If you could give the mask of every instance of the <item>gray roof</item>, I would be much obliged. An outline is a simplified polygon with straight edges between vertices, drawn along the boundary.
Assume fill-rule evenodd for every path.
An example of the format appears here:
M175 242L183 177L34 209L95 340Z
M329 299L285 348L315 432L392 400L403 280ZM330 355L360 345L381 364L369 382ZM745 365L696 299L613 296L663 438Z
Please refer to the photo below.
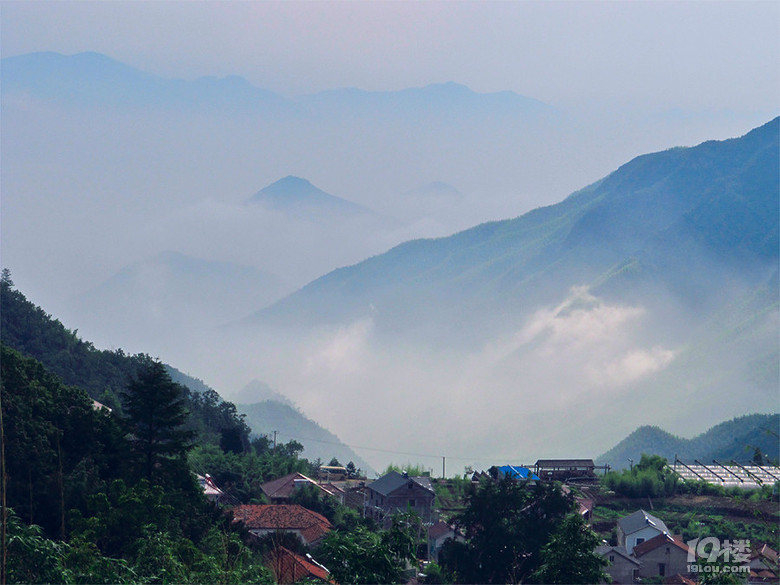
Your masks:
M430 478L426 477L405 477L401 474L395 471L391 472L371 483L366 486L376 492L385 496L389 495L396 490L412 481L432 493L435 493L430 482Z
M642 529L649 525L654 527L662 533L670 533L664 522L658 518L641 509L617 521L620 528L625 535L629 535Z
M638 567L642 564L639 561L628 554L624 546L614 546L604 545L596 547L595 552L604 558L608 558L608 554L614 553L635 565Z
M534 466L538 467L556 467L560 468L581 467L595 467L595 462L591 459L539 459Z

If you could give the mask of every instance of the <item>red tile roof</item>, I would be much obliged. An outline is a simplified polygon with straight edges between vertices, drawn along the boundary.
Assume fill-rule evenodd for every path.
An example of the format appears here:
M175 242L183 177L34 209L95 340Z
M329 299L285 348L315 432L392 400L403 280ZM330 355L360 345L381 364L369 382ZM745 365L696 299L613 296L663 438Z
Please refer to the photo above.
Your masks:
M323 567L310 561L306 558L299 555L283 547L278 547L270 553L268 560L268 565L273 572L278 583L294 583L300 580L315 578L326 582L333 583L329 576L329 572Z
M449 533L454 533L454 529L444 522L440 521L435 524L429 528L428 532L429 538L437 539Z
M751 559L760 558L765 558L776 564L778 561L778 553L773 549L766 544L762 544L762 545L754 549L750 557Z
M268 498L273 499L289 498L296 488L296 483L300 482L316 486L326 495L334 496L332 490L327 489L320 485L314 480L303 474L296 472L265 483L260 487L264 493Z
M234 522L242 521L249 530L286 531L297 531L307 544L315 542L323 537L331 530L332 526L324 516L298 505L241 505L233 509Z
M668 545L675 546L688 554L688 547L685 543L674 538L665 533L656 536L635 546L632 553L634 556L639 557L661 546Z

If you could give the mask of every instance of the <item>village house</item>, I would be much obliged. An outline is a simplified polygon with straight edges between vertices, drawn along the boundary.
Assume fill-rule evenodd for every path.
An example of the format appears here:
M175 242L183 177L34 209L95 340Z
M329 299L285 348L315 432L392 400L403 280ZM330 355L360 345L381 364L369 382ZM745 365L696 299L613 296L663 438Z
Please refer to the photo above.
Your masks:
M595 472L596 466L592 459L539 459L535 464L535 474L544 481L565 481L573 479L590 478L596 478Z
M638 582L640 563L637 559L629 555L624 546L614 546L604 545L596 548L595 552L604 558L610 564L605 568L605 572L611 577L611 582L615 584L626 585L631 585Z
M778 573L778 553L766 544L764 544L754 548L749 557L749 563L750 571L748 581L749 585L768 584L776 584L780 583L780 579Z
M659 535L669 534L670 532L662 520L642 510L639 510L619 520L618 521L618 545L624 546L628 554L632 554L634 547Z
M294 533L304 545L314 548L319 544L321 540L332 528L331 524L324 516L298 505L240 505L233 509L234 522L243 522L246 527L253 535L260 537L281 532Z
M688 566L688 546L683 542L674 538L669 533L663 533L643 542L635 545L632 554L641 564L639 571L639 578L662 577L689 573Z
M301 473L296 472L262 484L261 489L271 503L276 504L280 504L289 503L290 498L296 490L305 485L311 485L316 487L322 494L334 498L341 503L344 503L343 496L343 491L332 486L325 486L321 485L316 481Z
M389 527L392 514L400 512L412 511L419 515L423 522L432 522L435 494L429 477L412 477L405 473L401 474L393 470L384 476L366 485L366 502L365 515Z
M440 521L430 526L428 530L428 547L430 560L438 562L439 555L445 542L450 539L462 542L465 541L464 537L460 534L452 527L444 522Z
M198 474L197 477L198 482L202 489L204 494L209 501L219 503L224 495L223 491L217 486L209 474L203 476Z

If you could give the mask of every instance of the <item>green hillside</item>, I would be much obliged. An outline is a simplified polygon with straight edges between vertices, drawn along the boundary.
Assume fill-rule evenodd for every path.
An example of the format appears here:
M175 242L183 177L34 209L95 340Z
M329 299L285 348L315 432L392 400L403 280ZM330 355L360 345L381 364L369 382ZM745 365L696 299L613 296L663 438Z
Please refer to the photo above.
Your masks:
M514 219L487 223L446 238L411 241L356 265L333 271L245 321L248 327L265 324L308 326L372 315L382 331L402 334L428 327L438 330L440 339L457 340L467 329L471 340L478 330L486 334L513 316L524 315L541 303L559 302L574 285L591 285L601 294L634 300L638 298L658 303L660 296L699 311L715 310L724 301L719 281L737 278L752 286L765 280L777 264L780 247L779 118L741 137L646 155L634 159L600 181L551 206L541 208Z
M776 462L780 461L780 440L777 435L780 430L780 414L755 414L735 418L719 424L705 432L689 439L676 436L654 426L642 426L596 460L599 465L607 464L616 469L628 468L631 460L638 463L643 453L659 455L673 463L676 456L685 462L690 463L697 459L706 464L715 459L724 462L735 460L741 463L748 463L752 461L757 447L769 460Z

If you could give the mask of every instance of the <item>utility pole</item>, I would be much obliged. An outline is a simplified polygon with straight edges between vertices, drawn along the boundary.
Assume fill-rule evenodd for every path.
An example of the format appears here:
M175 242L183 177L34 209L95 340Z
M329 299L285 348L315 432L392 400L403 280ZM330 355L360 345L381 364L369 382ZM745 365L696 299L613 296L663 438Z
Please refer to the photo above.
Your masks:
M445 479L446 477L446 457L444 456L442 456L442 479Z
M277 435L278 431L274 429L273 434L273 451L275 455L277 443Z

